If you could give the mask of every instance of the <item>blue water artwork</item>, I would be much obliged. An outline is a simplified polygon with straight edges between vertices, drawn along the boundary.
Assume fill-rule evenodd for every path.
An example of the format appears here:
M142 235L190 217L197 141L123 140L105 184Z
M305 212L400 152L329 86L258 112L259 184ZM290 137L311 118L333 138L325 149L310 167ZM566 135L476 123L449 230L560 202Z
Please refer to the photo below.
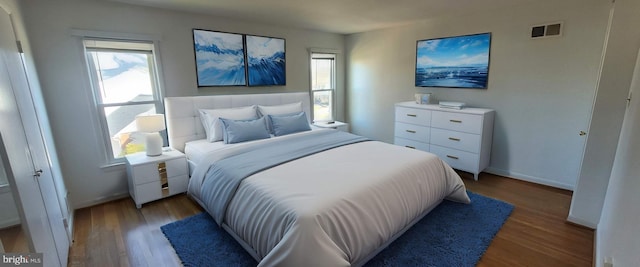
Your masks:
M248 70L248 82L249 86L269 86L286 85L285 39L246 35Z
M416 55L415 86L424 87L442 87L486 89L488 84L489 62L489 57L491 41L491 33L483 33L479 34L424 40L417 41Z
M243 35L237 34L193 29L193 35L198 87L209 86L246 86L245 65Z

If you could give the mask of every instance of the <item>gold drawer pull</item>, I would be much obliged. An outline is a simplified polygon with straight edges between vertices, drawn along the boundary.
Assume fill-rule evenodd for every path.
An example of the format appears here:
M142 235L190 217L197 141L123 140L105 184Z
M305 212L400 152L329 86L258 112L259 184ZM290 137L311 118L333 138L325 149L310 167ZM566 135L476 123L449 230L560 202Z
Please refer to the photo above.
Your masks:
M417 117L417 115L415 114L406 114L407 116L412 117Z
M459 158L455 156L447 155L448 158L454 159L458 160Z
M452 120L454 119L450 120L450 122L457 123L462 123L462 121L460 120Z
M405 147L408 148L413 149L417 149L415 147L406 145Z
M412 130L406 130L406 132L411 133L416 133L416 131Z
M451 137L450 137L447 139L454 141L459 141L462 139Z
M158 164L158 170L161 186L161 193L163 197L168 196L170 192L169 191L168 177L167 173L166 164L165 162L162 162Z

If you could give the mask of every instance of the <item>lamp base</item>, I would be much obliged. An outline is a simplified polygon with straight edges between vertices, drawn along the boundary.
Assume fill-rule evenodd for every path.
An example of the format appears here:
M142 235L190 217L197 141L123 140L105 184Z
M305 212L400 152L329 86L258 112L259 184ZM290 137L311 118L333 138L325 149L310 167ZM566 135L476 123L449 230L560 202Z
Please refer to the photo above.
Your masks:
M156 133L147 133L146 138L146 155L149 156L158 156L162 155L162 147L163 141L159 133L155 132Z

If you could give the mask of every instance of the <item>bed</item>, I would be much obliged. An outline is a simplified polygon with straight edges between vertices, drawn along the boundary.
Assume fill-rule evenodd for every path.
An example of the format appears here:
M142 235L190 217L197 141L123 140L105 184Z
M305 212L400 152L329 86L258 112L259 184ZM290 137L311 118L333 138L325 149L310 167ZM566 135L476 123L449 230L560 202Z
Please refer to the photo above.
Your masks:
M445 163L433 154L392 145L329 129L317 129L235 144L224 144L207 141L208 137L200 117L202 109L225 109L255 105L276 106L299 102L308 117L310 105L308 93L266 94L183 97L165 98L168 137L170 146L187 154L191 170L188 194L197 202L259 262L258 266L361 266L401 235L444 199L465 203L470 202L461 178Z

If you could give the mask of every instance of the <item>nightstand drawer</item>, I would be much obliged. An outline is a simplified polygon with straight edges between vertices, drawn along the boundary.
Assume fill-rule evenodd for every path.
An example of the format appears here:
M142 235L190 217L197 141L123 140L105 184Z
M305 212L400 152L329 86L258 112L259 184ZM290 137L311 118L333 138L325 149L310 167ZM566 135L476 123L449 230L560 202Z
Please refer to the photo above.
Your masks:
M171 178L175 176L188 174L188 169L187 164L185 158L178 158L170 160L159 162L154 162L141 165L134 166L132 169L134 181L133 183L137 185L160 180L159 174L161 170L160 163L165 163L164 169L165 167L167 174L167 177Z
M411 124L396 122L395 127L395 136L420 142L429 143L430 129L429 127L415 125Z
M429 126L431 122L431 111L422 109L409 108L403 107L396 107L395 114L395 121L425 126Z
M134 198L137 205L160 199L164 197L180 193L186 192L188 183L188 175L181 175L183 176L170 177L168 180L168 185L167 189L163 189L160 181L156 181L136 186L135 198Z
M479 158L478 154L443 147L431 144L430 147L430 152L437 155L440 158L447 163L453 168L461 170L469 171L473 171L477 169Z
M409 148L416 149L424 151L429 152L429 144L427 143L420 142L402 138L396 137L395 136L394 144L396 145L403 146Z
M453 112L449 112L433 111L432 122L432 127L477 134L481 134L482 130L483 118L479 115L469 114L465 114Z
M440 129L436 128L431 129L430 143L433 144L465 151L473 153L479 153L481 140L480 135Z

